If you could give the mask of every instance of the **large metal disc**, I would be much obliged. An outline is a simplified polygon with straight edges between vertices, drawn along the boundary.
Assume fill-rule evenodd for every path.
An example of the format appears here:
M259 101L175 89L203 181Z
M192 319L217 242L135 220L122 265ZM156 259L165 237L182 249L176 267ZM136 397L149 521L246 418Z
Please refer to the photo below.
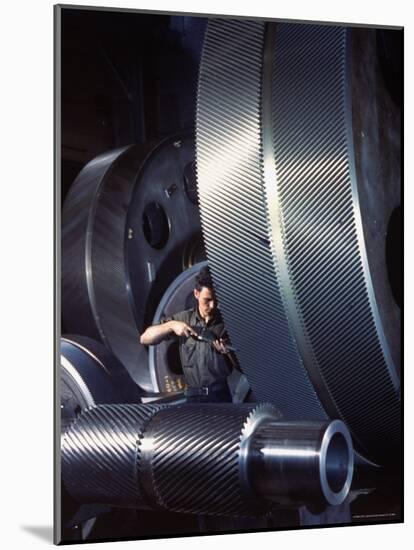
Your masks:
M132 303L128 290L124 253L126 209L129 203L135 178L146 152L140 146L129 146L97 157L83 169L73 184L65 201L62 214L62 315L66 331L84 335L101 341L122 361L135 381L145 388L151 388L144 352L139 344Z
M65 330L98 339L123 363L136 384L147 390L153 390L149 371L147 349L139 343L139 335L152 318L159 300L173 278L200 256L204 256L197 205L194 201L194 146L192 136L167 138L156 146L129 146L97 157L85 167L74 182L65 201L62 216L62 313Z
M200 71L197 115L196 146L200 209L207 253L226 326L256 398L275 403L287 418L342 418L351 429L357 447L369 458L386 463L399 447L400 429L399 372L399 309L392 297L385 259L374 263L375 251L386 257L386 237L375 233L375 217L381 218L380 228L388 225L389 207L396 208L400 202L398 114L380 77L378 62L361 77L366 58L375 61L375 33L361 29L356 33L344 27L223 20L209 21ZM368 145L363 152L353 133L361 131L368 135ZM357 39L369 52L362 60L355 45ZM376 119L372 113L380 103L384 113ZM392 162L386 176L372 179ZM381 147L375 148L377 132L381 132ZM365 169L368 155L371 169ZM369 192L377 197L369 202Z

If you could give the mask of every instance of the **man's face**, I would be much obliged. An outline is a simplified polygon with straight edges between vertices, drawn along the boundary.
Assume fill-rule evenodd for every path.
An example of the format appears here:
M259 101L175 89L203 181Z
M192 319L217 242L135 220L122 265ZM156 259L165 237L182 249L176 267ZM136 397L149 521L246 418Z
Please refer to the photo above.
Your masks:
M202 287L200 291L196 289L194 291L194 295L198 303L198 308L200 314L203 319L208 320L213 317L216 307L217 303L216 298L214 292L210 289L206 287Z

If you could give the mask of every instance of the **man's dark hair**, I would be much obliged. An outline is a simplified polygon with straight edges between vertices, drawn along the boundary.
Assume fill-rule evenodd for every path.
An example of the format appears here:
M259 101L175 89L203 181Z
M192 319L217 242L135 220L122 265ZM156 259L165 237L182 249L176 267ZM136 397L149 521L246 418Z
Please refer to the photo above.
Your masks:
M199 291L201 291L203 287L205 287L211 290L214 290L214 288L209 268L208 266L204 266L197 275L196 277L195 284L195 288Z

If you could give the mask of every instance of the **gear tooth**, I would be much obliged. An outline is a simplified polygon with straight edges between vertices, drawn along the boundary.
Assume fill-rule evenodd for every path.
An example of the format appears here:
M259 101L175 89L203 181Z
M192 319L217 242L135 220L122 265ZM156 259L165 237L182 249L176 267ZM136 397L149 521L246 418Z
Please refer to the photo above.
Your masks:
M265 419L279 420L282 416L281 412L271 403L259 403L252 408L247 417L243 425L240 435L240 439L241 441L250 434L252 430L256 427L258 421L261 421Z

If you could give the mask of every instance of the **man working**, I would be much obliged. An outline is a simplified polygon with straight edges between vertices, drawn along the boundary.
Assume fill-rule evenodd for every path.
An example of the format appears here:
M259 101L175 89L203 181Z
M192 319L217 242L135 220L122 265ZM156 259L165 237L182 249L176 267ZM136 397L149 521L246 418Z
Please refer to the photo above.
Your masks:
M179 338L179 349L182 366L187 385L185 394L188 402L231 402L232 398L227 382L227 378L233 367L238 368L237 361L232 353L226 346L227 339L224 324L217 306L217 302L209 270L206 266L197 274L194 294L197 304L195 308L179 312L159 325L154 325L147 328L140 338L140 342L145 345L154 345L170 338Z

